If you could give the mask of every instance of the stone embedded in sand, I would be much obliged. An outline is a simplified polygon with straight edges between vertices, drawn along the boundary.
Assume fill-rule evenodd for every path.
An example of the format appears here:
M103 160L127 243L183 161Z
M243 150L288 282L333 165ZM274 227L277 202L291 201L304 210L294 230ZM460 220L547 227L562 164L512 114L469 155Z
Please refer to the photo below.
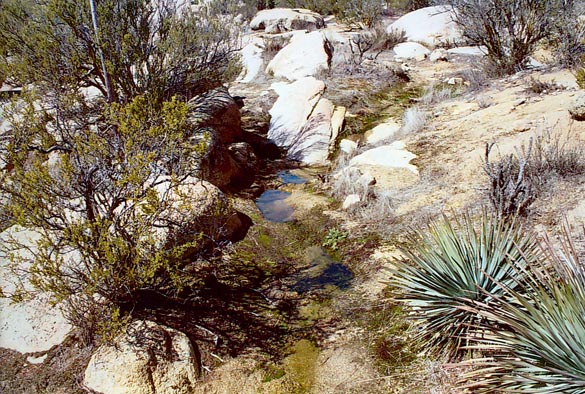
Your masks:
M427 48L420 44L415 42L406 42L396 45L393 49L396 59L414 59L418 61L424 60L430 53L430 52Z
M460 29L454 21L455 14L453 10L446 6L433 6L416 10L403 16L387 27L387 32L403 30L406 34L407 41L415 41L433 47L443 44L463 43L463 37Z
M319 14L310 10L304 9L274 8L259 11L250 23L251 30L263 30L268 33L281 33L286 31L299 30L315 30L325 27L325 23L323 17Z
M418 175L418 168L409 162L417 156L405 149L405 144L401 141L397 141L389 145L386 145L368 150L350 160L350 166L374 166L401 169L399 168L406 169Z
M357 206L361 201L360 196L357 194L349 194L345 199L342 205L342 209L345 210L349 210Z
M376 188L383 190L400 188L415 184L419 179L418 168L409 162L417 156L405 149L405 144L401 141L397 141L389 145L380 146L366 151L355 157L350 160L348 168L355 168L365 174L368 173L375 179Z
M352 155L356 150L358 146L357 142L347 139L342 139L339 144L339 149L343 152L349 155Z
M84 378L84 384L91 389L106 394L155 394L159 393L172 394L186 394L194 392L194 387L199 375L199 362L191 342L185 334L173 329L148 321L136 321L129 326L126 332L117 339L114 345L103 345L93 354L85 371Z
M295 33L291 39L290 43L279 51L266 68L266 73L271 74L276 77L283 78L293 81L309 76L314 76L329 69L332 53L332 46L323 33L316 31L311 33L301 32Z
M392 120L388 120L370 130L365 133L366 143L370 145L373 145L384 141L388 141L396 136L399 131L401 127L400 124Z
M429 60L432 62L443 61L448 61L448 52L443 48L439 48L432 51L429 56Z

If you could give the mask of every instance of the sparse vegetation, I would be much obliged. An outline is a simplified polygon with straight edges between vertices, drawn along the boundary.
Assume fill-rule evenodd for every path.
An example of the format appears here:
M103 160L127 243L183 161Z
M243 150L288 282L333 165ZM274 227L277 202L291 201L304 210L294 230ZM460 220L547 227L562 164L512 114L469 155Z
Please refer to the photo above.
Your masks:
M484 160L484 170L489 179L489 186L488 191L491 204L498 217L503 218L515 216L526 216L529 207L536 197L533 182L527 174L527 167L532 147L532 142L527 149L516 149L516 155L512 154L506 156L495 163L490 162L490 155L494 144L486 144Z
M390 50L400 43L406 41L406 36L404 31L397 31L387 32L383 26L375 26L377 27L355 35L350 39L349 44L352 55L351 61L355 63L356 66L360 66L364 60L375 60L383 51Z
M453 85L441 84L436 85L431 85L429 88L425 89L423 96L419 100L420 103L428 106L434 104L441 103L453 97L457 88Z
M277 53L287 45L290 41L290 37L282 36L278 36L274 37L263 37L264 49L263 53L264 61L267 63L273 58L275 57Z
M554 81L549 82L540 80L539 79L531 78L526 91L535 94L540 94L553 93L551 92L562 90L563 86L559 85Z
M579 68L575 73L576 82L580 89L585 89L585 68Z
M340 243L347 239L348 233L345 231L340 230L336 228L331 228L328 232L324 239L323 246L332 250L335 251L339 248Z
M487 144L484 159L484 169L489 179L488 193L491 204L497 214L501 217L508 217L517 215L524 216L528 214L530 206L538 196L545 192L554 180L559 178L564 179L585 173L584 147L583 142L577 138L573 138L570 131L565 133L552 129L547 129L530 140L527 147L516 148L516 153L508 155L495 162L491 162L490 155L494 144Z
M536 50L536 45L544 39L552 36L554 28L554 21L559 20L564 15L571 16L572 6L563 1L537 0L515 0L511 1L493 0L486 1L476 0L451 0L447 2L457 10L455 20L462 29L465 37L477 45L484 45L487 49L488 71L495 75L512 74L526 67L529 56Z
M400 132L401 135L407 135L419 132L424 127L427 122L427 115L424 110L417 106L413 106L405 110L403 117L403 123Z

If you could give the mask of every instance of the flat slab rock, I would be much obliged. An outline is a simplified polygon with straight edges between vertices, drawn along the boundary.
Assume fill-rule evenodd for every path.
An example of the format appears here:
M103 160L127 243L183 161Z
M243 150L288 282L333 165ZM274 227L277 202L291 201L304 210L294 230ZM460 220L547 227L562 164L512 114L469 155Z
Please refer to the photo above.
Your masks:
M395 121L391 120L390 120L378 125L365 133L366 143L369 145L373 145L388 141L395 137L400 130L401 129L401 125Z
M405 144L401 141L397 141L389 145L386 145L368 150L357 156L351 159L349 165L358 167L363 166L373 166L400 169L405 169L415 174L418 174L418 168L409 162L417 156L405 149Z

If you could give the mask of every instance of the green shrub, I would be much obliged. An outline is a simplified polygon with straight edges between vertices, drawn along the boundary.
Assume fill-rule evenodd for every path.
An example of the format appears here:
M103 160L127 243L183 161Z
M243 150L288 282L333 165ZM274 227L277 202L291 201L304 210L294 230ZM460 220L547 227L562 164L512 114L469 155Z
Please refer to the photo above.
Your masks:
M238 75L238 33L221 16L221 4L211 3L197 12L180 10L175 0L100 1L95 11L88 2L65 0L32 1L8 0L0 2L0 56L0 74L25 87L19 103L4 114L12 130L2 147L2 162L12 170L2 172L0 186L3 195L1 211L10 215L12 222L39 234L39 239L26 257L13 254L12 269L19 270L26 264L29 283L20 283L16 299L24 293L47 292L54 303L64 303L65 315L75 325L83 329L86 339L121 328L143 292L151 291L171 297L201 284L203 277L184 271L185 266L201 249L201 232L172 214L189 206L189 196L178 191L193 184L209 141L209 132L194 129L186 101L193 96L219 86ZM27 248L20 239L2 243L3 252ZM97 97L90 98L81 92L87 87L93 87ZM215 218L225 207L205 215ZM162 236L165 230L174 236Z
M328 232L324 239L322 246L330 249L336 251L340 243L347 239L349 234L347 232L340 230L336 228L331 228Z
M490 336L477 342L477 346L486 352L495 352L495 356L486 359L469 361L478 368L463 377L477 380L470 385L478 392L491 393L495 391L522 393L585 393L585 265L580 258L566 226L559 250L546 238L543 246L545 258L524 272L524 278L529 290L521 294L512 286L504 288L504 296L497 299L495 303L481 305L476 311L485 318L496 321L500 327Z
M484 211L475 229L475 223L468 214L457 220L444 219L430 223L427 229L413 232L407 237L407 244L412 246L403 249L404 258L395 262L391 284L402 290L397 298L408 310L418 329L417 338L430 349L454 359L468 353L471 338L485 334L492 325L490 321L473 310L476 303L489 304L507 295L508 288L520 291L522 285L518 273L532 261L532 255L536 253L536 242L517 222L506 223L489 216Z
M353 28L373 27L381 18L383 11L383 3L377 0L282 0L275 3L276 6L296 8L306 8L324 15L333 14L342 22Z
M528 63L528 57L536 50L536 45L544 39L552 36L556 20L570 14L571 10L564 1L554 0L451 0L447 2L457 10L455 20L462 29L465 37L475 44L482 45L487 48L488 70L495 75L512 74L526 67Z
M386 0L386 6L389 11L390 9L404 12L408 12L433 5L433 0Z

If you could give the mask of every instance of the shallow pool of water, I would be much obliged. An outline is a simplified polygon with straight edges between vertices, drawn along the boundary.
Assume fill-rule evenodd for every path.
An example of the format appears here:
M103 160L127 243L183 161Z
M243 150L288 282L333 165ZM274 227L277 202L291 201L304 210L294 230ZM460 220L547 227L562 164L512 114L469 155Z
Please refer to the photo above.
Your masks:
M282 171L277 174L277 175L281 180L284 184L303 184L307 182L307 179L304 178L300 176L294 174L288 171Z
M294 211L295 210L284 201L292 194L290 193L278 190L267 190L255 201L258 208L264 217L268 221L281 223L291 221Z
M306 254L306 258L311 264L307 269L301 272L296 282L292 287L297 292L302 293L325 288L327 286L335 286L340 289L346 289L350 286L353 275L351 271L345 266L335 260L326 253L324 249L318 246L314 246L307 249Z

